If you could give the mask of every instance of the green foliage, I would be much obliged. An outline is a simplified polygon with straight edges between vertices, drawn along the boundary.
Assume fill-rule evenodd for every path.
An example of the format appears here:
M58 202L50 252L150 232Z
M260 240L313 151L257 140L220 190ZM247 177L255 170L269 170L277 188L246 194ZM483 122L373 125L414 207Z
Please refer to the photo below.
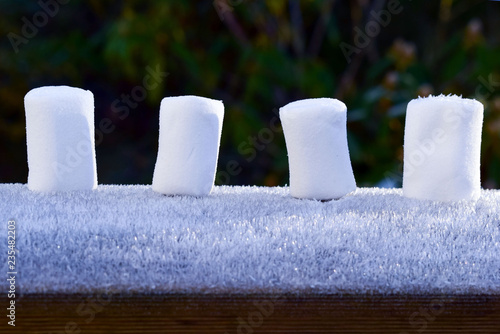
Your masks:
M483 187L500 186L500 93L499 3L467 0L422 2L401 1L402 12L391 16L390 23L347 61L339 45L343 42L355 47L356 27L365 32L366 23L374 20L372 13L387 9L385 1L348 2L344 1L229 1L222 0L197 2L169 1L74 1L60 7L57 14L15 53L7 35L12 32L20 35L24 17L31 21L41 7L33 1L0 2L3 17L0 23L0 96L3 106L0 112L0 130L4 134L0 146L0 182L25 182L27 174L23 97L29 89L42 85L67 84L92 90L96 100L96 124L105 117L110 118L116 127L97 148L100 183L150 183L157 152L158 112L161 97L192 94L224 100L226 110L219 164L220 172L227 171L227 164L235 160L242 170L221 181L233 184L281 185L288 183L287 154L282 132L273 130L273 140L262 142L263 129L271 129L278 108L291 101L312 97L334 97L343 100L349 108L348 118L349 144L357 181L360 186L399 185L401 180L405 108L408 101L420 95L456 93L481 100L486 106L483 136L482 172ZM112 109L113 102L142 85L147 66L168 72L169 76L155 88L122 120Z

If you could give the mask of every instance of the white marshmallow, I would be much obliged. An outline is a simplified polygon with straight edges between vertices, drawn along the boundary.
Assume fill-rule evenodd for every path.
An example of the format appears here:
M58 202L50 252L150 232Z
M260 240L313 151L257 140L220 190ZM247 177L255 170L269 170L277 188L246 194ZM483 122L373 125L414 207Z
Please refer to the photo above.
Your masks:
M289 159L290 175L290 193L293 197L315 199L320 200L337 199L355 190L356 186L348 149L346 124L347 110L345 104L338 100L327 98L299 100L280 108L280 116L284 132Z
M404 145L404 159L403 192L405 196L413 198L441 201L477 200L480 195L480 158L481 138L483 119L483 106L479 101L453 96L447 96L442 95L415 99L408 104L406 118Z
M94 137L94 101L93 94L89 91L66 86L50 86L33 89L25 95L25 102L27 141L29 174L28 179L28 186L30 190L46 192L80 190L89 190L97 188L97 176Z
M152 187L154 191L169 195L182 195L203 196L209 194L214 184L224 112L224 104L220 101L194 96L182 96L178 97L167 97L162 100L160 108L160 127L158 155L153 177Z

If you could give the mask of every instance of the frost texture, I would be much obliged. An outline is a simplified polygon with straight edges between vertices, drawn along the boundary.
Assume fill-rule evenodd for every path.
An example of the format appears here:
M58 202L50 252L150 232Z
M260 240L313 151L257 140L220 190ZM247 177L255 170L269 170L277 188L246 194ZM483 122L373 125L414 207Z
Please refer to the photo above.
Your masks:
M212 293L294 293L299 292L322 293L500 293L500 191L483 191L478 202L441 203L404 198L400 189L361 188L337 201L323 202L290 198L289 188L235 187L215 187L211 195L203 198L185 197L169 197L153 192L150 186L100 186L94 191L47 194L31 192L22 184L2 184L0 190L1 234L6 237L7 220L14 217L17 222L18 287L22 293L79 292ZM0 257L2 273L7 273L5 250ZM7 281L1 280L0 288L7 292Z

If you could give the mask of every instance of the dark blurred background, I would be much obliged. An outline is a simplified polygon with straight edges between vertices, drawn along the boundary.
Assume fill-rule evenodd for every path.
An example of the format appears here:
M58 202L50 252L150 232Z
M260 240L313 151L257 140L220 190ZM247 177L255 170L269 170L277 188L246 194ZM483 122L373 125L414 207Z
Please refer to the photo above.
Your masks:
M199 95L223 100L226 108L217 176L217 184L276 186L288 184L288 162L283 134L276 119L276 110L287 103L299 99L317 97L335 97L347 103L350 153L358 186L401 186L405 105L416 96L453 93L480 100L485 106L482 154L482 186L488 188L500 188L500 2L467 0L413 1L409 0L307 1L254 1L232 0L200 1L110 1L104 0L86 1L70 0L10 1L0 0L0 45L0 183L26 182L28 173L25 137L24 95L32 88L48 85L70 85L90 90L94 93L99 184L150 184L157 153L159 105L162 97L180 95ZM154 71L169 73L165 78L158 74L155 88L144 89L144 78ZM99 128L102 120L108 125Z

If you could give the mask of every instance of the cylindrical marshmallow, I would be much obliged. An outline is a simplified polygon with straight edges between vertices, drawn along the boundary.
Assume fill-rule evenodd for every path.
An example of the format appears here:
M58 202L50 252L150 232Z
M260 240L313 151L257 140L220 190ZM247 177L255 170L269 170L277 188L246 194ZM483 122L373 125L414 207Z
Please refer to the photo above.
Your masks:
M453 96L447 96L442 95L415 99L408 104L407 108L404 143L404 158L403 191L404 196L413 198L442 201L476 200L480 195L480 158L481 138L483 119L483 106L479 101Z
M94 137L94 99L92 93L83 89L64 86L50 86L33 89L25 95L25 100L28 162L29 169L28 180L28 186L30 190L46 192L80 190L89 190L97 188L97 176Z
M280 109L280 117L283 127L289 160L290 178L290 194L294 197L320 200L337 199L355 190L356 186L348 149L346 124L347 110L345 104L338 100L329 98L321 98L317 99L306 99L290 103Z
M160 127L158 156L154 171L152 186L154 191L169 195L181 195L204 196L210 193L214 183L224 114L224 105L221 101L195 96L182 96L178 97L167 97L162 100L160 108Z

